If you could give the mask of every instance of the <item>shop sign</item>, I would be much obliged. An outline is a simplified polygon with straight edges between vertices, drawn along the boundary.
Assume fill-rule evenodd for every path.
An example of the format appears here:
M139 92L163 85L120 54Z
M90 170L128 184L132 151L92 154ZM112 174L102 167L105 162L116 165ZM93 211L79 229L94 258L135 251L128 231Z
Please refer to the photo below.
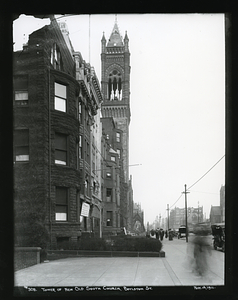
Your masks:
M89 212L90 206L88 203L83 202L81 210L81 216L88 217L89 216Z

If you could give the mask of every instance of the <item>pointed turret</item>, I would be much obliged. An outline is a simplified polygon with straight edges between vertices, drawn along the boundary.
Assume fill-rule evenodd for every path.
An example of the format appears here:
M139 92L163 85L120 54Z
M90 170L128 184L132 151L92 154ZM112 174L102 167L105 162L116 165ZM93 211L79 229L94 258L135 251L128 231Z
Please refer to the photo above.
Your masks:
M105 53L106 51L106 41L105 36L103 31L103 36L101 40L101 47L102 53Z
M125 33L124 41L129 41L128 35L127 34L127 30Z
M127 35L127 31L126 31L124 39L125 51L125 52L129 52L129 39Z
M120 34L119 29L117 24L117 20L115 20L115 23L110 37L108 42L107 47L113 47L115 46L120 47L124 46L123 43L122 38Z

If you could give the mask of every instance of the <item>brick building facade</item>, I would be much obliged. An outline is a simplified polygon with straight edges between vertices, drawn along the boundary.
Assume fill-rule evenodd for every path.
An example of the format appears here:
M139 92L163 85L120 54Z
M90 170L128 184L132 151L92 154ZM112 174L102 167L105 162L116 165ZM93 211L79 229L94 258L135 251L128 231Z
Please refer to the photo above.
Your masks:
M92 196L98 194L92 188L92 182L96 182L95 186L101 186L96 177L92 180L91 157L92 150L91 141L91 128L102 98L98 81L93 69L83 61L79 53L73 53L73 48L66 43L66 38L61 31L57 22L53 19L50 24L32 33L29 37L28 44L24 46L22 51L18 51L14 53L13 73L14 77L14 174L15 243L19 245L25 245L47 247L61 247L61 243L76 242L82 231L94 231L95 218L100 220L100 216L94 208L100 206L100 200ZM84 203L88 212L82 216L82 207Z
M102 128L102 147L101 147L103 155L102 166L102 175L103 181L102 188L103 210L102 214L103 218L102 229L103 227L103 233L105 236L110 235L115 235L120 232L121 220L120 202L121 186L121 157L120 159L121 151L121 138L120 140L121 131L116 128L113 118L101 118ZM104 131L106 127L107 131Z
M94 68L83 60L81 53L73 50L66 23L59 23L51 16L51 23L30 34L28 43L23 46L23 50L14 53L13 68L14 148L14 204L15 242L16 246L38 246L44 248L63 248L71 243L75 243L83 235L103 236L109 234L116 234L123 227L130 231L133 224L133 200L132 179L128 177L129 167L128 156L130 112L129 97L129 75L130 71L129 60L128 37L125 35L123 49L123 65L107 65L107 71L103 70L102 88L105 92L105 75L109 68L119 81L112 97L106 97L104 101L100 86ZM122 72L123 77L114 74L115 70ZM113 48L109 45L114 55L110 58L115 57ZM103 100L106 104L101 108ZM102 119L100 114L102 108Z

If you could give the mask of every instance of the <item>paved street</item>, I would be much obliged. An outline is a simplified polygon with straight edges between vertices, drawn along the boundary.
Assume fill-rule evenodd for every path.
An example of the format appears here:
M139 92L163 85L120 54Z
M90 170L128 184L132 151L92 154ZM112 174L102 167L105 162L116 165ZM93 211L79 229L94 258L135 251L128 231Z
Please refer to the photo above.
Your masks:
M15 272L15 286L33 286L37 287L58 286L131 286L179 286L202 285L224 285L224 253L220 251L211 249L211 253L208 257L208 271L205 276L200 277L193 273L189 262L190 248L191 242L187 244L184 238L179 240L175 237L172 242L165 238L163 242L163 248L166 257L86 257L70 258L47 262L24 269ZM189 237L189 242L193 238ZM212 243L211 237L209 242Z

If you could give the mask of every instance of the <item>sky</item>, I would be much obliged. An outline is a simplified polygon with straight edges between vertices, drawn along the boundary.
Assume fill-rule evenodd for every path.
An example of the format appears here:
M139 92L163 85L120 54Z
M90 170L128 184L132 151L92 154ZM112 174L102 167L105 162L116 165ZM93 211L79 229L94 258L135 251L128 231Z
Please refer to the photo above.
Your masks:
M104 32L107 42L116 20L123 39L126 31L129 39L130 63L131 68L130 79L130 101L131 115L129 145L129 171L132 176L132 182L134 202L139 203L144 211L145 224L154 221L156 216L167 217L167 204L171 210L176 207L184 208L185 204L184 190L191 187L187 196L187 207L202 207L208 219L211 206L220 206L220 187L225 184L225 47L224 14L108 14L104 15L75 15L64 17L57 15L58 21L65 21L69 30L69 34L74 50L81 52L83 59L94 67L100 83L101 80L101 39ZM28 35L34 31L50 23L49 19L39 19L29 16L21 15L13 24L13 33L14 51L22 49L22 44L28 42Z

